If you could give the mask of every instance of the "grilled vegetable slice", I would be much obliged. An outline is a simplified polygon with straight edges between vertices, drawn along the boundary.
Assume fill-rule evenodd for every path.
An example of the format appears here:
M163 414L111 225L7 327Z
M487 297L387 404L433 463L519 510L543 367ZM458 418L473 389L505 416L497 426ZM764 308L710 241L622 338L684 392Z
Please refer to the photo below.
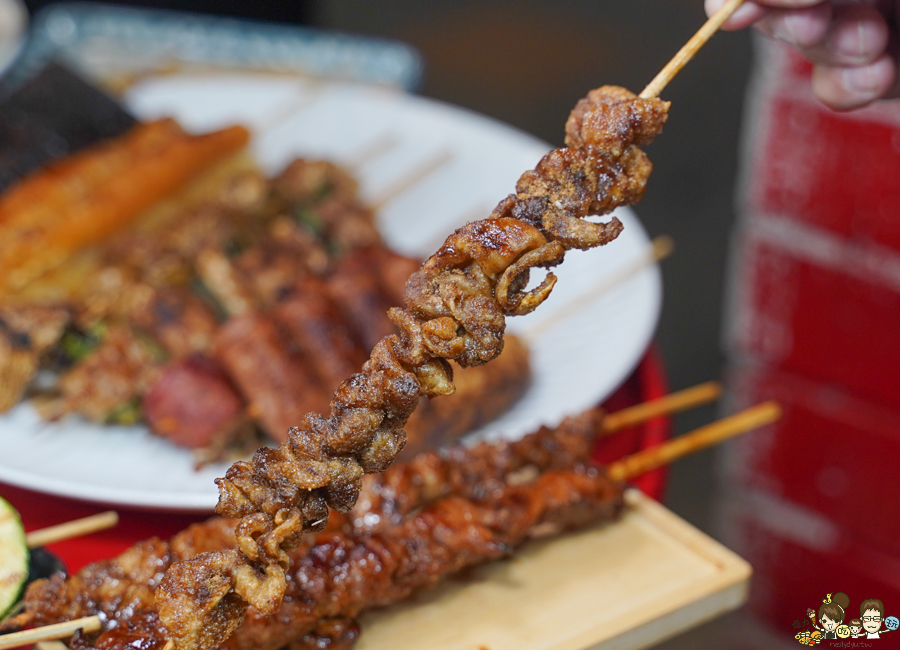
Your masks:
M17 600L27 579L28 573L29 553L26 543L25 533L18 513L8 502L0 498L0 618L4 615Z

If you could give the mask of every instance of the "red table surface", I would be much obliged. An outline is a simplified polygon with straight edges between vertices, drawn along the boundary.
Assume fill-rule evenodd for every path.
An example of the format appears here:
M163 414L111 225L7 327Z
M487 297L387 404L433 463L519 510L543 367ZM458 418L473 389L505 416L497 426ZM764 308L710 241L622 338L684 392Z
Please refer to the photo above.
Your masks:
M206 519L210 515L200 514L183 514L118 508L119 524L115 528L52 545L48 548L65 562L71 573L89 563L116 556L134 543L154 536L167 539L190 524ZM111 507L39 493L0 483L0 494L19 511L26 531L36 530L111 509ZM664 395L668 390L658 353L652 347L633 373L603 405L611 412L629 405ZM668 418L658 418L641 426L620 432L614 436L600 441L594 457L601 462L608 462L647 446L657 444L668 437L670 428ZM657 499L661 498L666 476L663 469L639 478L635 484L649 495Z

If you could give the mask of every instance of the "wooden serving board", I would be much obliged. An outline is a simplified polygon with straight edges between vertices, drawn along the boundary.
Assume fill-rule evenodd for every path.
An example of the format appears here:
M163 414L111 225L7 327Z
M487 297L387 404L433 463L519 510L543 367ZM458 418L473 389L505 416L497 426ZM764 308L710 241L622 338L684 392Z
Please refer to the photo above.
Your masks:
M514 559L483 566L462 580L453 581L408 603L366 615L362 619L363 632L355 650L582 650L587 648L621 650L647 647L743 604L751 571L748 563L653 500L632 489L626 495L627 509L621 520L557 538L527 544Z

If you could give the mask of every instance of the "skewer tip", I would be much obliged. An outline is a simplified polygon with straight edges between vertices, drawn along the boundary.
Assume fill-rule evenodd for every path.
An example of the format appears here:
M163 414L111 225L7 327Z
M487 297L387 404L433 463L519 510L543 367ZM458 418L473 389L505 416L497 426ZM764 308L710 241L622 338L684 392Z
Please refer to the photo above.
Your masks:
M670 256L674 250L675 246L675 241L670 235L661 235L654 238L652 243L653 257L656 262L662 261Z
M714 15L710 17L700 29L681 49L640 94L640 98L647 99L658 97L668 84L722 26L744 2L744 0L728 0Z
M607 473L613 480L626 481L637 477L686 456L736 436L777 421L782 416L782 409L777 402L767 401L723 419L700 428L690 433L670 440L658 446L646 449L621 459L608 466Z

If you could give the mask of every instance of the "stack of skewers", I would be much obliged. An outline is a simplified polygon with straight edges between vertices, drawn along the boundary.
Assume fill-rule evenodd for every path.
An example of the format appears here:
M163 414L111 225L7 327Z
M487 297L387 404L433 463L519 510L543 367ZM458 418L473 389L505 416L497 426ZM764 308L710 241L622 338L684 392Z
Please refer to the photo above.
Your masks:
M253 610L226 646L233 648L347 648L359 637L358 615L366 610L393 604L468 568L506 558L528 540L550 537L619 519L628 500L625 482L687 454L777 419L777 405L765 403L659 446L637 453L603 468L589 459L597 439L641 422L711 401L720 391L712 382L609 415L595 408L552 428L544 428L518 441L451 448L439 453L425 452L378 475L370 475L354 508L347 515L334 517L325 530L310 537L291 554L290 589L277 616L263 616ZM23 611L6 622L7 630L31 625L37 628L0 637L0 650L41 640L67 638L80 629L70 643L73 648L125 649L138 640L143 648L163 648L168 636L158 617L154 601L154 587L170 563L210 551L235 548L235 520L219 517L191 526L168 541L155 538L141 542L114 559L89 565L68 579L61 574L32 584L25 595Z

